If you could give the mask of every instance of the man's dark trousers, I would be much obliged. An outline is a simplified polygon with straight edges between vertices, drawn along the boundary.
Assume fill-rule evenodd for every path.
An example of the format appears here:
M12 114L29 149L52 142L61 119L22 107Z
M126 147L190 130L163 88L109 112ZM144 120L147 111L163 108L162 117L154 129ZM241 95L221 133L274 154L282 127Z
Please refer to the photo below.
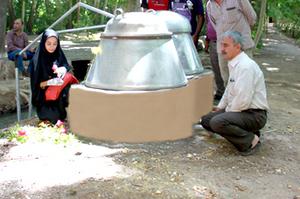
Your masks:
M254 139L254 135L262 128L263 128L266 123L267 119L267 115L265 110L255 109L250 109L240 112L227 112L223 109L218 111L209 113L203 116L201 120L201 125L207 130L219 134L230 142L240 151L245 151L251 147L252 140Z
M18 68L22 73L25 70L24 67L23 63L23 56L21 55L16 56L18 55L17 54L22 51L20 50L14 50L16 51L12 51L8 52L8 59L15 62L17 56L17 69ZM25 51L27 58L28 59L24 59L25 60L31 60L33 58L34 54L34 53L28 50Z

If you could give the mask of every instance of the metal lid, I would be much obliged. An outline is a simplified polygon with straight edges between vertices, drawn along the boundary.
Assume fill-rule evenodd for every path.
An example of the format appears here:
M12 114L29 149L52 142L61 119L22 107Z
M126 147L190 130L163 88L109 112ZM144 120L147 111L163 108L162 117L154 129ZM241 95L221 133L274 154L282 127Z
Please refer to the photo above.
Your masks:
M189 20L185 17L175 12L169 11L159 11L149 10L148 12L152 13L155 15L156 15L162 19L165 23L169 31L176 34L177 33L191 33L191 26Z
M133 37L131 38L140 37L163 37L170 38L172 34L168 29L163 21L157 16L151 13L143 12L133 12L125 13L120 9L115 10L115 17L109 20L106 26L105 31L101 34L101 38L114 37L124 37L128 38Z

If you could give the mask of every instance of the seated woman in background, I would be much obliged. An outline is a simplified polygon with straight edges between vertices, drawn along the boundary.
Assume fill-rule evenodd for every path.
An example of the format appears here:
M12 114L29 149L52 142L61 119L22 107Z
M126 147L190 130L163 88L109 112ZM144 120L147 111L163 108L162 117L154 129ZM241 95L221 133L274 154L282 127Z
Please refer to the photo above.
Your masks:
M61 48L59 39L58 35L55 31L51 29L47 29L43 34L39 47L31 63L30 70L31 81L32 99L32 103L36 108L39 119L43 121L48 121L54 124L59 120L65 120L67 115L66 108L68 105L68 94L71 83L78 83L75 77L69 73L66 72L70 70L70 65L69 65L65 56ZM67 76L72 78L66 79Z

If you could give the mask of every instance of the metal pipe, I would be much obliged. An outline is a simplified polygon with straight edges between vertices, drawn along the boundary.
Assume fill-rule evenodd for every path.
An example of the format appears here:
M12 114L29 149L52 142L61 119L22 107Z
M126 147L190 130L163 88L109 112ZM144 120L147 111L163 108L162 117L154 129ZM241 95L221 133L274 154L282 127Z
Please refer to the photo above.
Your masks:
M53 27L60 22L66 17L70 14L77 8L80 6L80 2L76 4L71 8L63 15L47 28L51 28ZM42 37L42 34L41 34L36 38L27 46L21 51L20 52L19 54L21 54L25 52L27 50L36 42Z
M31 86L31 82L29 82L29 93L28 108L28 119L32 117L32 97Z
M63 15L51 25L47 28L51 28L53 27L57 24L59 23L66 17L70 14L76 9L81 6L87 9L110 18L114 17L114 15L112 14L97 8L91 6L81 2L79 2L76 4L71 8ZM19 54L21 54L25 52L27 50L36 42L41 38L42 34L41 34L36 38L27 46L21 51L20 52ZM102 26L101 24L100 26Z
M15 70L16 86L16 99L17 115L17 121L20 122L21 118L21 112L20 97L19 79L19 71L18 71L19 69L17 67L17 60L16 58L15 65Z
M88 5L81 2L78 2L72 7L63 15L47 28L51 28L53 27L60 22L69 15L76 9L82 6L83 7L87 9L110 18L114 17L114 15L105 11L99 9ZM16 97L17 115L17 119L19 123L21 119L21 111L20 98L19 79L19 72L16 64L15 62L15 66L16 86ZM84 27L82 28L72 29L57 31L59 33L73 32L77 31L101 28L105 27L105 25L98 25L96 26ZM30 48L33 45L42 37L41 33L39 36L35 38L32 42L19 52L19 56L20 55ZM32 109L31 101L32 95L31 91L30 90L29 103L29 107L28 118L31 117Z
M17 118L18 122L20 121L21 117L21 112L20 97L19 82L18 73L18 69L17 67L15 71L16 81L16 96L17 114ZM62 16L56 21L51 25L47 28L50 28L54 26L70 14L77 8L80 6L80 3L77 3L71 8ZM37 41L42 37L42 34L41 34L36 38L27 46L22 50L19 53L19 55L21 55L28 49ZM29 102L30 104L32 103L30 102ZM31 110L28 111L31 112ZM30 106L29 108L31 108Z
M112 14L97 8L91 6L81 2L79 2L80 6L84 7L89 10L93 11L99 14L101 14L107 17L112 18L115 16Z
M79 28L73 29L61 30L55 32L59 33L62 33L73 32L85 30L88 30L100 28L105 28L106 25L95 25L97 26L92 26Z

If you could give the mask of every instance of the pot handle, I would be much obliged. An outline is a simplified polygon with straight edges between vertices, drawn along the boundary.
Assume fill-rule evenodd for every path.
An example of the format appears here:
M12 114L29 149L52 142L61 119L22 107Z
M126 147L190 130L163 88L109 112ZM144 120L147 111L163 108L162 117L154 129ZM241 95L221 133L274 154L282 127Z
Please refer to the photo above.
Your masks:
M150 9L146 10L146 12L156 14L156 11L153 9Z
M114 13L115 17L114 15L115 18L119 15L123 16L121 17L124 18L124 12L122 8L119 8L115 10Z

